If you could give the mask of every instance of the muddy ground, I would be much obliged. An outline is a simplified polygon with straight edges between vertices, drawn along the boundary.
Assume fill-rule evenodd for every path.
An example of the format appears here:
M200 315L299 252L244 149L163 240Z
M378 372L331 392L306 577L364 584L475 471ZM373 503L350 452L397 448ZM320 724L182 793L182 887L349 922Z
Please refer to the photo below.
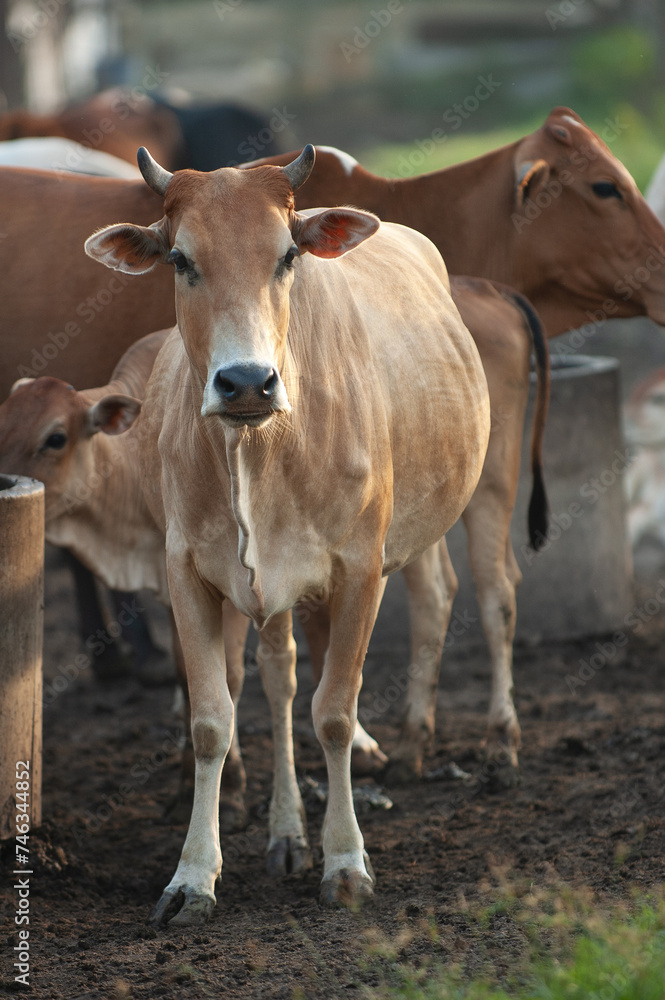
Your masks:
M439 776L409 788L386 788L394 804L390 811L367 808L359 818L377 877L375 902L360 913L323 910L318 903L319 870L280 882L271 881L264 870L271 754L267 707L256 670L249 668L239 726L249 777L250 826L242 833L224 837L224 881L212 922L202 929L153 931L145 920L174 871L187 828L164 822L164 812L178 785L178 755L173 747L180 723L172 711L172 688L147 689L132 678L102 685L84 669L44 712L43 827L32 834L30 996L59 1000L103 998L322 998L363 996L390 969L367 951L377 932L392 939L403 933L400 957L416 963L432 953L444 963L461 962L471 973L488 957L508 970L525 941L504 915L483 923L469 916L469 906L492 899L501 873L539 885L557 882L589 887L603 900L662 883L665 848L665 698L663 694L664 617L651 589L641 586L634 606L656 610L644 628L626 630L627 642L613 653L606 644L603 663L593 675L582 667L610 637L516 649L516 700L522 727L521 784L514 790L488 795L480 750L489 693L487 655L479 643L453 646L446 655L440 684L437 740L425 768L432 772L451 760L475 777L470 783ZM408 661L407 637L398 593L376 634L367 662L362 705L375 706ZM72 634L74 618L68 574L60 569L48 577L44 666L47 685L80 650ZM323 780L322 760L310 719L311 680L303 650L295 711L296 755L298 774ZM12 969L14 894L10 884L12 842L4 847L2 964L0 995L15 995ZM369 727L388 752L398 736L399 703L392 703ZM318 845L322 811L313 799L308 808L310 843Z

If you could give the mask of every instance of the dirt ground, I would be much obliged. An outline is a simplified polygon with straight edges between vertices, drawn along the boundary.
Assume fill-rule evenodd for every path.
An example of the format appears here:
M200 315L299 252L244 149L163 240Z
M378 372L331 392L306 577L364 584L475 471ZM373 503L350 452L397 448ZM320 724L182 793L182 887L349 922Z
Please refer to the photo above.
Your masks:
M480 643L455 646L446 654L440 683L437 742L425 765L431 779L408 788L387 788L393 809L362 808L360 822L377 877L375 902L359 913L325 910L317 903L321 861L309 874L273 882L264 870L271 761L269 717L256 670L249 666L239 728L249 779L250 823L244 832L223 837L224 875L213 920L202 929L154 931L145 921L177 863L187 827L165 823L163 813L178 784L178 718L172 713L172 688L146 689L133 679L102 685L84 669L44 712L43 827L31 835L31 996L53 1000L144 998L323 998L364 996L363 988L376 985L386 966L367 952L378 932L391 939L401 935L400 957L415 962L434 952L442 962L459 961L471 972L487 955L507 969L524 943L502 915L485 923L469 918L468 905L492 899L501 872L538 885L557 881L590 888L602 898L628 896L631 888L662 884L665 847L665 706L662 653L665 623L653 585L637 592L635 608L655 610L644 628L627 630L628 642L611 652L612 637L515 650L516 701L523 732L520 786L490 795L480 751L489 692L487 655ZM387 611L394 630L378 628L368 657L361 705L384 707L369 728L388 753L396 740L400 703L382 699L409 660L403 610ZM68 574L58 569L48 577L44 666L47 685L78 652ZM326 779L310 716L311 679L303 652L295 710L296 758L299 775ZM8 873L1 890L5 926L0 995L15 995L12 969L14 895ZM307 801L311 845L318 845L323 808L311 795ZM475 777L469 782L435 775L450 760ZM14 843L3 847L3 871L11 872Z

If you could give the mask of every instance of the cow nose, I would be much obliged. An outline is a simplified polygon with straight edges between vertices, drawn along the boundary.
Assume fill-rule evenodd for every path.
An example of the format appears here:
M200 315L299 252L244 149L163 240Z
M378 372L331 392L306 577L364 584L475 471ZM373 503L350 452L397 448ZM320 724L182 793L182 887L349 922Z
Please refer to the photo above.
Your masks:
M236 365L225 369L221 369L215 374L214 384L217 391L222 398L228 402L252 398L270 401L273 397L278 384L278 377L274 368L260 365Z

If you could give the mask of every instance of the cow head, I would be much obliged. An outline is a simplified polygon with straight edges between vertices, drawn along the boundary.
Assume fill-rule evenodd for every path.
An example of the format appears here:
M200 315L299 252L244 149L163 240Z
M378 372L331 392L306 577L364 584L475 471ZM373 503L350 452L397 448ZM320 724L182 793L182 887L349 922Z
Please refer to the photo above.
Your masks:
M338 258L375 232L380 222L369 213L343 208L324 210L307 217L294 212L293 192L305 181L314 163L314 149L308 145L298 158L284 168L268 166L246 171L226 167L206 174L187 170L172 175L156 164L145 150L139 150L139 165L149 186L164 195L165 218L149 227L120 224L100 231L85 242L86 253L108 266L134 274L146 273L158 263L171 264L176 272L175 296L178 324L192 369L203 390L201 415L219 417L227 427L261 427L277 414L289 411L290 405L282 374L288 352L287 338L290 316L290 292L299 268L298 258L306 253L323 258Z
M559 297L562 310L578 309L580 324L616 317L646 314L665 325L665 230L646 203L627 169L615 158L602 140L569 108L554 108L541 128L517 144L514 159L514 204L512 218L519 272L526 278L520 285L540 306L543 299L549 304L543 315L549 328L556 328L556 302ZM566 316L562 329L570 327L570 316Z
M11 395L0 407L0 472L31 477L45 483L46 522L80 505L90 498L96 487L95 476L104 475L96 468L91 444L93 436L100 431L111 435L120 434L131 426L140 411L141 403L133 397L112 393L94 403L61 380L49 376L36 379L22 379L14 385Z

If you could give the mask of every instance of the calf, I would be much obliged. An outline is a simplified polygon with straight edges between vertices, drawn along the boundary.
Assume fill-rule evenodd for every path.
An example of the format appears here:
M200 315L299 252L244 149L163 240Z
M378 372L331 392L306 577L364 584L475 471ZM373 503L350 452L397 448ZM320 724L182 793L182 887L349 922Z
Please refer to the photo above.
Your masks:
M151 590L169 608L163 531L156 523L144 499L140 484L136 423L148 377L168 330L141 338L120 360L108 385L77 393L70 384L51 377L20 380L7 400L0 407L0 472L24 475L43 481L45 488L45 532L47 541L70 550L89 570L111 588ZM236 734L224 770L219 818L225 830L238 828L245 820L245 775ZM237 704L243 684L243 657L248 620L229 605L227 612L226 652L232 696ZM173 808L175 815L187 819L193 780L191 739L186 740L180 790ZM186 695L186 681L177 634L173 628L173 643L180 682ZM185 720L189 731L189 711L186 705Z

